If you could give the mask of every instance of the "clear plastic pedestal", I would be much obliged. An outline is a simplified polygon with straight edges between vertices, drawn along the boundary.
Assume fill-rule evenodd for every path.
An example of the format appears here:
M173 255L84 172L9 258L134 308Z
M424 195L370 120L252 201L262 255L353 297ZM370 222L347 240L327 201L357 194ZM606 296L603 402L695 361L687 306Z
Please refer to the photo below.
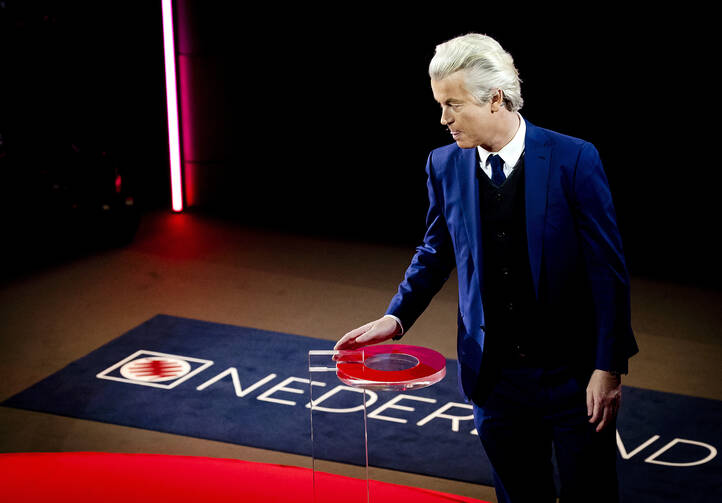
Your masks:
M377 391L398 392L424 388L442 380L446 373L446 359L439 353L427 348L405 345L386 344L362 348L358 350L309 350L309 372L311 431L313 482L313 502L320 502L324 493L323 484L316 471L325 471L322 464L334 457L330 454L333 450L334 442L353 440L344 448L345 458L336 461L364 468L359 477L365 479L365 490L357 494L344 494L343 503L370 503L367 410L378 398ZM339 413L345 414L343 425L343 436L339 435L338 421L330 420Z

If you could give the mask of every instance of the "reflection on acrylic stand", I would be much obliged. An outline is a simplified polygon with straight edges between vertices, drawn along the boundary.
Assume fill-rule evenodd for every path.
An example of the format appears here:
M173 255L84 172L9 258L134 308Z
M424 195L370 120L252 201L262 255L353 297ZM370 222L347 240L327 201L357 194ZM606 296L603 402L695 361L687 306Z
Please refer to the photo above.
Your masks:
M364 355L363 351L309 351L310 403L306 406L311 407L310 429L312 449L313 501L319 503L332 500L327 473L341 474L338 467L331 462L340 462L345 464L344 474L351 474L356 479L365 481L364 488L359 484L350 485L347 492L343 497L344 503L368 503L368 466L366 448L365 408L379 399L375 393L346 385L337 378L337 364L339 358L362 365Z
M357 494L344 494L344 503L370 502L367 408L378 400L377 391L399 392L428 387L444 378L446 371L446 359L438 352L425 348L406 345L387 344L368 347L353 351L315 350L309 351L310 399L312 453L314 502L321 502L325 493L319 468L321 460L331 460L364 467L365 488ZM332 455L334 445L342 443L344 448L342 457ZM332 417L337 413L352 414L344 417L342 428ZM319 396L314 399L314 386L325 388ZM358 417L363 411L363 418Z

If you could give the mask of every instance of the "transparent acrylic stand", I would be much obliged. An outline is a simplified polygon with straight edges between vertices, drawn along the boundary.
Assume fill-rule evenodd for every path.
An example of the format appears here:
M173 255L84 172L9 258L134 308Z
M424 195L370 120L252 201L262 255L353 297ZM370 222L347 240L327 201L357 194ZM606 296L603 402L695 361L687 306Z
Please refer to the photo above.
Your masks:
M446 373L445 358L436 351L416 346L385 344L352 351L339 350L313 350L309 352L310 409L313 481L313 502L324 501L323 495L329 492L324 487L321 466L325 459L363 467L364 489L344 495L344 503L370 503L367 413L367 408L378 400L377 391L399 392L427 387L443 379ZM344 443L344 457L340 459L332 454L337 443ZM339 423L339 414L345 414Z

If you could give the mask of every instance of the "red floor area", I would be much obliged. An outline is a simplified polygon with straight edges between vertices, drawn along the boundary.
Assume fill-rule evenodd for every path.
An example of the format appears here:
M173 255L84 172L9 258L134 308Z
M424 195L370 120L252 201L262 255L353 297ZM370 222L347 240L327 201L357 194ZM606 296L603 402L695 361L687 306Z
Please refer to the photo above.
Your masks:
M0 484L3 501L22 503L72 502L135 503L170 501L177 503L280 502L313 503L312 471L306 468L224 459L143 454L76 453L14 453L0 455ZM480 500L428 490L372 481L370 487L371 503L437 503L444 502L485 503ZM323 490L314 503L346 503L365 502L365 481L341 476L316 472L316 485Z

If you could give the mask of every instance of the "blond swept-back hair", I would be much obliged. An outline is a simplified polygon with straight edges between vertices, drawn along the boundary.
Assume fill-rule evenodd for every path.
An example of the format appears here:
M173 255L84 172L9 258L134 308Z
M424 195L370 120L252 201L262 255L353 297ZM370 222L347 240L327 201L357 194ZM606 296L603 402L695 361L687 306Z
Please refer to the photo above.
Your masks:
M519 111L523 105L519 74L514 64L512 56L502 48L498 42L489 36L475 33L470 33L455 38L438 45L429 66L429 74L432 80L441 80L458 71L465 71L466 88L480 104L488 103L499 90L503 91L504 106L511 111Z

